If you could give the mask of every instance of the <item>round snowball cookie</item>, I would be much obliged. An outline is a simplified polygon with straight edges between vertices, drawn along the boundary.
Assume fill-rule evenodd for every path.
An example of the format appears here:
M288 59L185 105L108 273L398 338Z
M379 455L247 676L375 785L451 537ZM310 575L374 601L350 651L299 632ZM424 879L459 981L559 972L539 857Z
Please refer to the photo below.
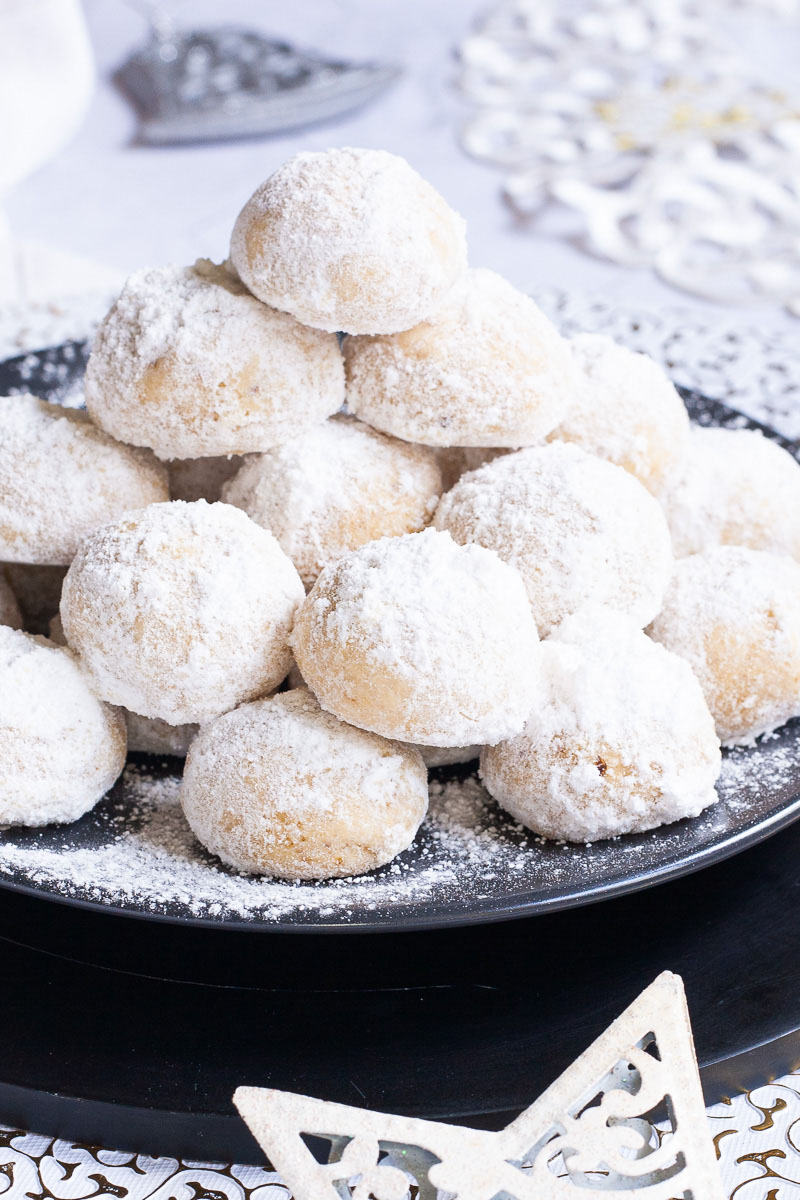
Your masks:
M647 355L635 352L602 335L582 334L571 339L572 350L583 374L581 384L576 390L565 418L549 437L576 443L586 450L631 472L654 494L658 494L666 483L680 470L688 452L690 423L684 403L662 368Z
M473 269L458 283L432 317L404 333L381 337L347 338L344 343L348 410L382 431L413 442L442 447L517 447L541 441L563 418L580 379L569 346L533 301L491 270Z
M568 443L557 442L504 456L466 475L441 500L434 521L436 528L449 531L458 543L483 545L517 568L524 581L539 632L543 635L555 624L591 599L626 614L642 628L659 610L671 575L672 557L668 526L659 504L631 474Z
M239 870L291 879L316 879L356 875L386 864L410 845L428 809L427 773L419 755L409 748L348 725L323 710L306 689L298 689L241 706L204 727L189 750L180 795L186 819L202 845Z
M135 445L150 446L161 459L199 458L265 450L292 438L340 409L344 396L344 372L336 336L309 329L254 299L226 268L201 259L191 267L170 266L140 270L131 276L98 331L85 378L86 402L93 419L115 437Z
M69 646L79 655L99 697L145 716L159 718L175 725L201 723L277 687L289 670L288 634L304 590L296 570L272 536L231 505L176 502L151 506L102 528L84 540L64 582L60 613Z
M662 497L672 536L675 554L680 557L703 552L721 544L738 545L800 558L800 464L784 449L757 431L693 427L688 457L683 474Z
M243 509L253 520L271 531L297 568L305 586L310 587L325 566L369 541L421 530L432 519L442 488L441 475L433 450L392 439L350 418L336 418L283 446L250 458L223 491L223 500Z
M189 502L204 499L210 503L219 501L222 497L222 488L239 470L244 460L241 455L217 456L195 459L175 459L168 464L170 495L171 500L183 500Z
M2 567L0 565L0 624L9 626L15 629L21 629L23 625L22 615L15 595Z
M717 800L714 787L721 761L719 742L700 685L685 661L656 644L624 616L591 605L565 620L542 646L541 694L521 735L481 752L481 773L487 789L513 817L544 838L585 843L650 828L697 815Z
M466 267L465 223L435 190L401 158L381 150L339 148L321 152L300 153L289 160L258 188L237 218L232 237L230 255L236 269L255 297L317 329L363 334L386 333L407 329L430 315Z
M353 724L397 740L442 747L493 743L522 729L533 696L537 633L520 576L493 554L477 546L459 547L447 534L428 530L369 543L323 570L298 615L290 643L302 675L325 709Z
M59 565L69 565L83 536L129 510L169 498L166 470L149 452L121 444L93 424L85 412L50 405L30 395L0 398L0 558L10 562Z
M791 558L740 547L718 547L706 553L677 560L674 574L663 607L650 629L651 636L687 661L700 681L723 745L751 744L758 735L770 732L800 713L800 565Z
M126 752L125 724L121 715L92 694L71 652L47 641L0 624L0 824L37 826L75 821L94 806L114 782L124 767Z

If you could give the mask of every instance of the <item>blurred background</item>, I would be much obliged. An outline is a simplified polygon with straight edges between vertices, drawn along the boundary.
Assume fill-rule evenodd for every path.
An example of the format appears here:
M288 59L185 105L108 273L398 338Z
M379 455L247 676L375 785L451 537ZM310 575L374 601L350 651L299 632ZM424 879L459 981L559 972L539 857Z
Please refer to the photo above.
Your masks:
M301 0L279 3L248 0L0 0L0 351L90 324L127 272L142 265L225 257L232 221L255 186L291 153L337 145L383 147L404 156L468 219L472 264L490 267L563 309L573 293L647 314L676 306L699 322L723 312L729 324L793 339L800 308L800 106L794 84L800 41L796 0ZM43 312L64 317L61 325L46 322Z

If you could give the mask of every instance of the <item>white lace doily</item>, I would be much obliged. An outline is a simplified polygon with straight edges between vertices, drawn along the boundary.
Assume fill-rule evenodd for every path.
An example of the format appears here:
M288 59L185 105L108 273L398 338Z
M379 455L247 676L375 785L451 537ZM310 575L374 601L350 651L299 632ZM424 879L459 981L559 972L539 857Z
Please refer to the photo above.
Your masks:
M536 299L567 335L585 331L604 333L633 348L645 352L663 364L674 381L725 402L774 427L788 437L800 438L800 344L795 336L784 333L764 333L755 323L745 324L711 314L706 318L697 315L697 310L672 308L656 311L625 307L596 295L551 290L534 292Z
M124 1196L126 1200L242 1200L292 1200L278 1176L266 1168L186 1161L111 1151L0 1127L0 1197L17 1200L27 1197L49 1197L53 1200L81 1200L101 1196ZM709 1124L722 1174L724 1194L732 1200L800 1200L800 1075L792 1074L708 1110Z

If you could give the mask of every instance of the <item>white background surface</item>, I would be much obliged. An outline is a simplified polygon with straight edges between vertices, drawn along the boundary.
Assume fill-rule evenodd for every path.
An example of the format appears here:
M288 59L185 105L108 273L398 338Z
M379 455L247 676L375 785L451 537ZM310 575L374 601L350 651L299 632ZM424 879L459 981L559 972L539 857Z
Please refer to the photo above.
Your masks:
M98 64L98 84L90 112L78 136L49 163L14 189L5 204L15 238L33 239L57 250L100 262L122 274L141 265L224 256L235 215L256 185L292 152L343 144L383 147L406 156L468 218L472 263L492 267L525 289L552 286L598 292L623 304L656 308L678 304L707 316L724 308L687 297L659 283L649 272L616 267L592 258L559 239L519 228L499 197L501 173L469 160L458 147L455 130L467 111L454 92L454 47L485 5L472 0L185 0L170 4L180 24L195 27L226 22L257 28L338 57L399 60L406 72L400 84L370 107L343 120L269 139L208 146L154 149L135 145L136 118L130 105L109 80L110 73L145 38L146 24L133 0L84 0ZM773 304L755 308L729 310L728 317L785 331L798 326ZM60 292L79 293L90 281L90 273L61 260L57 285ZM27 279L29 293L48 289L42 278ZM791 55L787 47L777 47L781 75ZM33 273L44 272L41 256Z

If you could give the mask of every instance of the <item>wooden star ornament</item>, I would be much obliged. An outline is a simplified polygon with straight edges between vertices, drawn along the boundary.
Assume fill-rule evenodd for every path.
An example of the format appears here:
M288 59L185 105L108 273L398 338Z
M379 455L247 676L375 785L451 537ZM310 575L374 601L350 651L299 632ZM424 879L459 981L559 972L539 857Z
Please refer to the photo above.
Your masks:
M270 1089L239 1087L233 1097L237 1109L296 1200L405 1200L413 1183L421 1200L534 1200L587 1200L593 1193L606 1200L724 1200L706 1117L683 985L680 977L666 971L526 1110L500 1132L492 1132L376 1112ZM329 1144L326 1163L318 1161L305 1138L319 1139Z

